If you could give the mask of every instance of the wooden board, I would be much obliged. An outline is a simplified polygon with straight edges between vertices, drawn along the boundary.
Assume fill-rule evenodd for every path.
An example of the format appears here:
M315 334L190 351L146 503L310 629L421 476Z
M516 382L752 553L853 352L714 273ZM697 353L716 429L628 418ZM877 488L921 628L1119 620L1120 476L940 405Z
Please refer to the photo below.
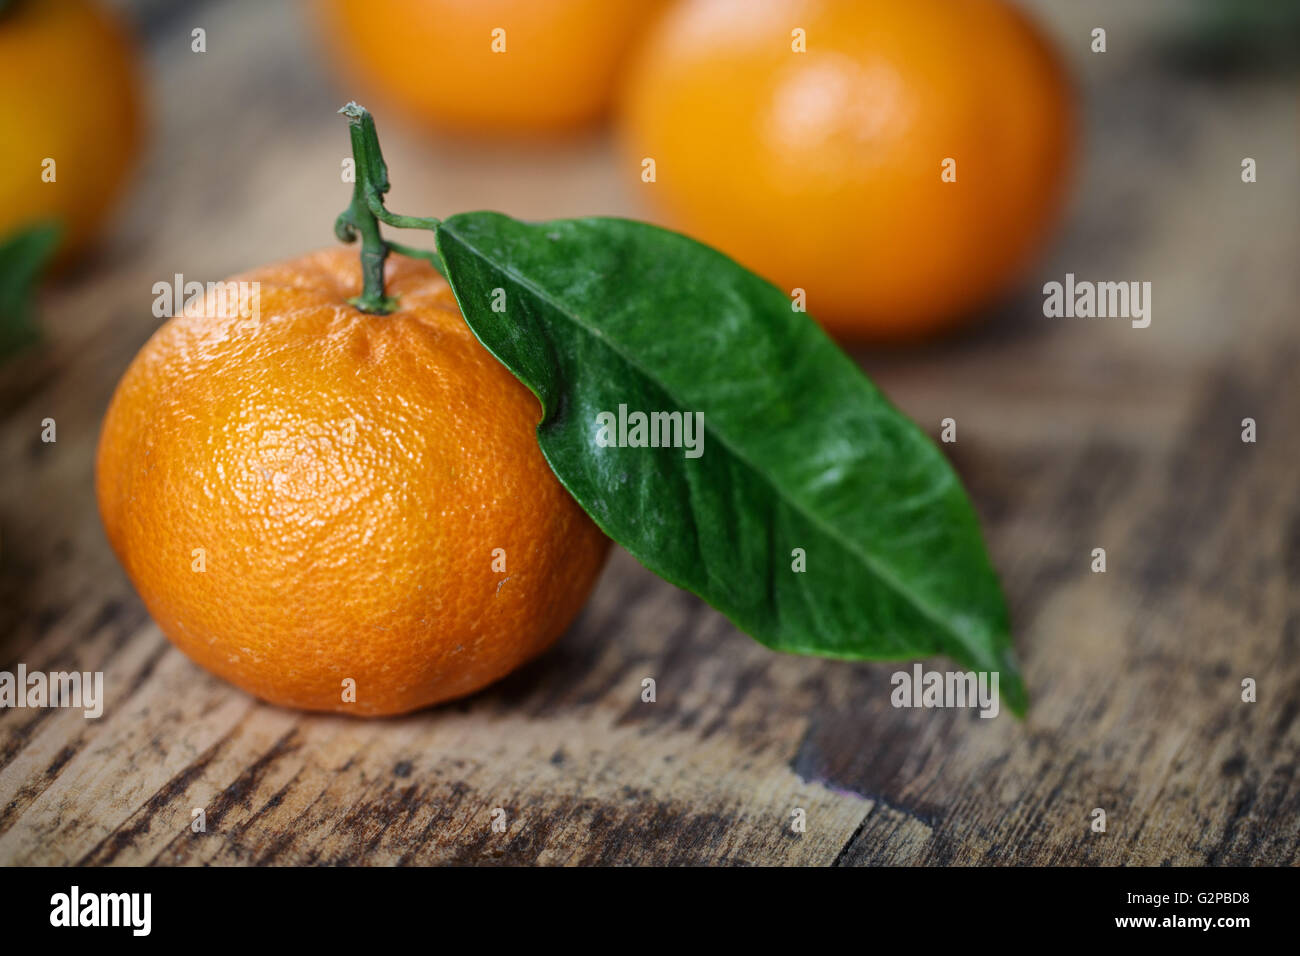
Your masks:
M1300 842L1300 506L1297 502L1300 169L1294 89L1278 77L1212 81L1176 74L1155 52L1160 19L1115 2L1044 9L1084 89L1088 139L1070 224L1056 248L982 330L921 351L860 353L864 366L899 404L936 433L944 416L958 420L958 443L944 446L970 487L1009 595L1033 704L1027 721L890 707L890 665L838 663L773 654L740 634L721 616L616 551L586 611L553 652L470 701L381 722L303 715L263 705L194 667L154 627L105 544L93 500L91 455L113 384L153 328L151 284L179 272L202 282L329 243L332 219L348 200L337 170L349 147L336 107L350 95L333 85L293 4L168 4L147 29L154 114L152 147L129 206L93 259L44 296L45 346L0 368L0 668L103 670L108 703L100 720L58 709L0 711L0 864L517 863L568 864L1295 864ZM380 118L398 212L435 215L488 206L525 218L642 211L603 132L560 144L504 147L420 138ZM1115 320L1043 319L1039 286L1071 271L1083 278L1152 281L1154 314L1148 330ZM1093 21L1109 26L1112 53L1086 52ZM208 29L208 53L189 52L192 27ZM1241 157L1257 159L1260 182L1240 182ZM1241 419L1258 420L1258 443L1241 442ZM1258 702L1241 702L1242 678L1258 680ZM657 680L657 702L640 702L642 678ZM1107 549L1107 573L1089 571L1096 547ZM57 442L40 441L44 418L57 420ZM1096 807L1107 811L1106 833L1089 829ZM191 832L194 809L205 810L206 832ZM795 808L806 811L806 832L791 828Z

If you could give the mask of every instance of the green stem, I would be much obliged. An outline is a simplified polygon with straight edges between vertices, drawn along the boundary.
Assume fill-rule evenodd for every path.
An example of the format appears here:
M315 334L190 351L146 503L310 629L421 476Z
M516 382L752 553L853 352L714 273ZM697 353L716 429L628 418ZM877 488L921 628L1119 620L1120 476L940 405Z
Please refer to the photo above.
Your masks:
M380 315L389 314L396 308L397 300L385 295L383 270L390 251L428 261L441 273L443 269L436 253L419 250L383 239L380 222L399 228L437 229L439 219L402 216L387 212L382 200L390 187L387 170L379 144L373 119L368 111L352 101L338 111L348 118L356 176L351 203L335 221L335 234L343 242L350 243L361 237L362 294L347 301L363 312Z

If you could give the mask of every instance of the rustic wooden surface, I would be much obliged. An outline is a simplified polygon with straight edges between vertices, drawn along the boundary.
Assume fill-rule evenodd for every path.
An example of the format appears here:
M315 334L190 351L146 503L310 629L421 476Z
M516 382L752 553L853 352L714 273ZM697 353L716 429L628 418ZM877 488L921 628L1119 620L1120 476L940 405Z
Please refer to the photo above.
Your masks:
M327 77L311 35L288 4L171 4L146 29L155 117L150 154L129 206L93 259L44 295L45 346L0 369L1 668L104 670L108 703L99 721L65 709L0 711L0 864L506 863L943 864L956 863L1295 864L1300 840L1300 506L1297 502L1300 192L1294 87L1279 78L1206 79L1176 73L1157 51L1162 6L1115 3L1050 5L1046 15L1073 63L1085 96L1088 142L1069 228L1017 297L979 331L931 349L861 355L865 368L921 423L957 418L959 443L947 447L972 490L1010 599L1033 705L1027 721L889 707L889 665L835 663L773 654L738 633L719 615L616 551L584 615L546 657L471 700L400 719L371 722L296 714L261 704L191 665L154 627L107 548L93 502L91 460L100 420L117 377L153 328L151 284L176 272L204 281L330 243L330 223L348 196L337 175L348 137L333 111L347 95ZM641 211L601 132L551 146L504 147L419 139L380 117L399 212L436 214L492 206L525 218ZM1117 320L1044 320L1036 287L1069 271L1083 278L1152 280L1155 320L1143 331ZM1111 53L1087 54L1087 30L1098 22L1110 28ZM1241 157L1257 158L1260 183L1240 183ZM208 53L188 52L192 27L208 29ZM1092 548L1107 548L1108 573L1089 573ZM1258 444L1240 442L1240 420L1258 419ZM1240 680L1258 679L1258 703L1240 702ZM657 679L658 702L640 703L641 678ZM1107 833L1089 831L1092 808L1108 811ZM43 418L57 419L57 443L39 440ZM207 832L190 832L191 811L205 808ZM794 807L807 810L807 832L791 832ZM490 827L496 807L509 815L505 834Z

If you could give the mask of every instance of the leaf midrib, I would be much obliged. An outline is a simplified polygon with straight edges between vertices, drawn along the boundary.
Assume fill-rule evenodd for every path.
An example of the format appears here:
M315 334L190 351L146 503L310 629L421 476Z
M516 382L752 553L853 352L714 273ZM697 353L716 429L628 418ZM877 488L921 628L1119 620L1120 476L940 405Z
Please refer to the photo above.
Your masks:
M971 647L960 632L950 623L938 617L904 584L895 576L882 568L875 557L862 551L851 542L847 543L821 518L809 512L806 505L797 497L784 495L768 476L744 455L737 451L730 441L710 427L706 417L705 432L714 434L718 442L766 484L778 500L791 500L797 513L833 540L839 541L848 552L856 556L874 573L927 619L955 637L975 657L983 657L979 648ZM439 226L439 232L446 232L474 255L500 271L541 300L549 304L572 324L596 338L665 394L672 395L671 391L655 376L626 354L609 338L583 321L580 316L571 313L542 290L509 266L501 266L448 227L445 221ZM568 220L575 223L583 220Z

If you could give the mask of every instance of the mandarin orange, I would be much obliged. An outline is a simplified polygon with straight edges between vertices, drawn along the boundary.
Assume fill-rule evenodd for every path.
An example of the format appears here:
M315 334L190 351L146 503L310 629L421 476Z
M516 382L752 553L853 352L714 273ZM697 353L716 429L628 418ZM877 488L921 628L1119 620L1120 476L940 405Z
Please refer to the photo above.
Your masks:
M92 0L16 0L0 12L0 129L5 130L0 152L0 237L44 220L58 221L64 228L59 255L64 262L88 242L104 220L136 161L143 130L143 106L135 52L128 33L101 4Z
M130 365L109 406L98 448L96 493L109 540L154 619L176 645L201 665L265 700L295 708L373 715L401 713L477 691L540 653L564 631L582 606L602 566L609 542L554 477L535 440L540 404L471 334L446 283L428 264L395 255L387 262L387 290L400 304L389 316L364 314L346 302L362 290L357 254L341 247L251 272L232 281L246 284L239 309L212 289L162 326Z
M333 58L368 94L426 125L478 134L537 134L565 130L595 121L610 107L619 70L636 38L663 5L663 0L474 0L313 0Z
M804 289L807 309L842 340L920 337L959 321L1006 291L1043 247L1059 216L1074 148L1074 101L1062 65L1047 40L1022 12L1002 0L685 0L658 22L631 70L620 112L628 178L669 223L720 249L789 291ZM654 183L640 182L646 158L655 160Z

